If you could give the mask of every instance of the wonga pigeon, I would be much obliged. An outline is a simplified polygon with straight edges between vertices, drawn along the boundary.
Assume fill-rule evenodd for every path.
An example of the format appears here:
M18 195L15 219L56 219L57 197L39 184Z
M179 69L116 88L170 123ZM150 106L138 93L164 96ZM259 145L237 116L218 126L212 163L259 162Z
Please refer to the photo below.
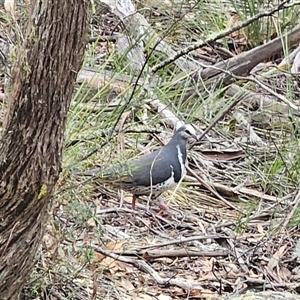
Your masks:
M83 175L97 177L100 181L109 183L115 187L119 188L132 193L133 195L132 204L132 208L135 209L135 205L136 197L144 195L149 196L153 199L157 198L161 193L177 184L186 173L185 164L187 155L186 144L188 138L192 137L197 140L194 128L190 125L185 125L176 130L170 141L163 147L151 153L142 156L134 160L129 161L125 163L114 165L106 169L98 168L84 172Z

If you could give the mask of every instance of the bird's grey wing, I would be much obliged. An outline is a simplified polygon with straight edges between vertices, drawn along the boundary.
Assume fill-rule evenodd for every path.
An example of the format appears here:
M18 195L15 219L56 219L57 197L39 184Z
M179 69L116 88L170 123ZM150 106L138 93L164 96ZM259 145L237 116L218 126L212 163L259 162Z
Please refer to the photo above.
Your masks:
M90 176L94 176L104 181L110 182L117 186L146 186L155 185L164 182L172 177L172 176L176 178L175 182L178 182L176 174L174 175L175 170L179 168L171 157L173 156L170 150L167 151L163 148L142 156L135 160L129 161L125 163L116 164L105 169L99 168L92 169L85 172L84 175Z
M129 169L131 170L126 177L122 178L120 181L121 185L146 186L155 185L164 182L169 179L172 175L173 170L169 159L164 151L158 150L147 155L143 156L136 160L129 162L130 166Z

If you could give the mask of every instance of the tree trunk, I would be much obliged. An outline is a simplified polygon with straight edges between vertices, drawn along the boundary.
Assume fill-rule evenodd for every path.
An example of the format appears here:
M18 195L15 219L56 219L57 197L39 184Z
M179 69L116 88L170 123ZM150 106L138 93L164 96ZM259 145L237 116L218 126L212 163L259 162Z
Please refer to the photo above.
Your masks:
M11 73L11 93L8 99L8 110L4 124L3 133L0 143L0 299L18 299L21 290L36 260L37 249L41 242L45 225L47 221L47 210L54 187L58 179L61 168L61 157L64 139L64 132L67 114L77 73L81 67L86 43L86 36L88 25L88 17L89 1L83 0L36 0L31 3L32 11L23 45L22 45Z

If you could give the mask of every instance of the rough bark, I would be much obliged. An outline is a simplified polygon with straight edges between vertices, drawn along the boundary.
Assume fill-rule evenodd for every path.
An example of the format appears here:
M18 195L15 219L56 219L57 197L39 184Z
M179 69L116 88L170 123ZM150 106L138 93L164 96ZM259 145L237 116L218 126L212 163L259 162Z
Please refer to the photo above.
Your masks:
M32 11L23 45L22 45L11 73L12 79L8 110L0 143L0 295L0 299L18 299L21 290L36 260L36 253L43 234L43 229L47 221L47 210L55 184L60 173L64 131L67 114L77 73L81 67L86 41L86 34L88 26L88 11L89 1L81 0L70 0L66 1L56 0L37 0L32 2Z

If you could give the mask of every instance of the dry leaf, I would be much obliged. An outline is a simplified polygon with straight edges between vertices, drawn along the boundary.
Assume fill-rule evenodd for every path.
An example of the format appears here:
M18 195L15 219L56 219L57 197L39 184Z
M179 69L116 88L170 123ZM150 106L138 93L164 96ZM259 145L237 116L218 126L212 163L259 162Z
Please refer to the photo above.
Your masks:
M98 261L102 261L106 256L98 252L95 252L94 256L94 260L100 262Z
M95 218L89 218L87 222L88 226L91 228L92 228L96 227L96 223L94 219Z
M272 271L278 264L287 246L288 245L284 245L280 247L279 250L274 253L267 266L269 270L271 270Z
M124 271L125 274L133 273L134 271L133 265L132 267L130 264L129 264L119 261L117 261L116 264L119 268L119 270Z
M228 273L232 273L231 272L238 274L239 273L239 269L235 264L231 263L226 263L224 266L224 267Z
M292 273L289 269L285 267L281 267L279 273L280 277L284 282L288 282L290 279L292 275Z
M261 224L258 223L257 225L257 229L259 233L264 234L264 230Z
M209 150L206 150L202 151L202 154L210 160L225 161L230 161L239 159L245 156L245 154L244 152L240 150L228 151L223 151Z
M266 200L275 202L278 201L278 198L274 196L268 195L262 192L252 189L244 187L241 188L237 190L240 192L249 195L253 196Z
M196 298L203 299L203 296L201 291L199 290L195 290L197 289L193 290L190 292L190 297L194 298L192 299L198 299Z
M132 196L131 195L128 195L124 196L124 201L126 201L128 203L132 203Z
M124 244L126 243L125 241L121 241L117 242L115 241L113 241L106 244L106 249L109 250L122 250L124 248Z
M115 260L109 257L107 257L101 261L99 265L101 267L104 269L109 270L109 272L113 274L114 273L117 271L118 267L117 268Z
M120 283L123 288L127 291L133 291L135 288L130 281L123 277L121 277Z
M50 235L51 234L46 233L43 238L43 245L45 248L51 255L55 253L58 247L58 243L57 239Z

